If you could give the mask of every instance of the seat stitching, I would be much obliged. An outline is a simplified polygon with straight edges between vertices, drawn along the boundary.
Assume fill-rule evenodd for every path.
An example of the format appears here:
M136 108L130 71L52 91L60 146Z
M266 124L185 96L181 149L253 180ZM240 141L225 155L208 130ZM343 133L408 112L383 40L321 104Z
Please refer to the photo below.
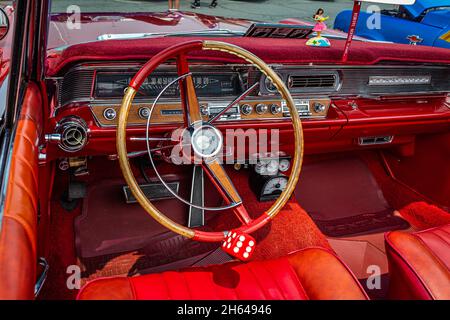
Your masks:
M291 271L297 279L298 280L297 282L300 288L304 295L305 295L306 299L310 300L310 298L307 293L306 290L303 285L300 278L295 270L292 265L288 261L288 266L291 270Z
M239 296L237 288L239 286L234 287L236 288L232 288L233 291L237 300L243 300L240 298L240 294Z
M192 291L190 289L188 281L185 275L185 272L180 272L182 276L183 280L183 281L185 284L185 286L190 297L192 300L193 296Z
M11 219L15 221L23 228L26 235L30 243L32 251L35 254L37 250L36 247L35 240L35 235L33 231L33 229L30 225L27 220L26 220L20 215L6 215L5 213L4 217L7 218Z
M448 240L443 237L438 233L436 232L435 232L431 233L431 234L439 238L448 246L449 242Z
M263 295L265 300L269 299L268 298L264 289L264 287L265 286L261 285L260 280L256 275L251 267L251 265L246 265L246 267L251 275L252 275L259 287Z
M425 290L432 299L436 299L435 298L426 282L424 280L421 276L417 271L404 256L391 240L388 236L392 233L388 233L386 237L385 237L388 247L392 250L391 252L400 258L400 259L411 272L417 277L419 281L425 289ZM419 241L419 243L423 248L423 245L421 241L416 238L419 238L413 235L411 235Z
M438 230L445 233L448 235L450 235L450 231L449 233L446 229L442 228Z
M415 235L413 235L427 250L433 257L436 262L443 267L443 268L448 270L447 266L443 263L440 257L427 245L425 241L424 241L419 237ZM442 238L433 233L430 234L439 237L437 238Z
M218 285L216 286L213 280L211 281L212 276L213 278L213 273L212 269L208 268L202 268L202 272L198 275L203 275L207 278L203 279L199 277L198 283L203 283L205 284L201 287L211 289L211 296L206 299L210 300L219 300L223 299L221 295L219 294L218 289L217 290ZM188 272L184 272L185 275Z
M127 279L131 289L133 298L135 300L137 300L137 296L136 289L135 289L133 281L132 282L130 277L127 277Z
M33 195L26 186L23 182L16 182L16 187L20 189L25 192L29 199L34 211L37 212L37 201L33 196ZM12 193L14 192L14 188L11 192Z
M208 273L208 278L209 285L210 285L214 293L215 297L214 299L221 300L225 299L223 298L221 290L216 287L220 287L218 286L216 286L213 279L214 275L212 270L210 269ZM211 281L209 281L210 280L211 278Z
M36 147L37 138L36 137L35 142L33 142L33 141L29 136L29 135L22 132L17 134L17 137L20 137L24 139L23 141L25 141L29 143L32 147L34 150Z
M36 175L35 169L28 158L26 158L21 155L15 155L14 158L15 160L19 161L24 165L28 167L32 175L35 185L36 187L38 184L38 179Z
M273 275L267 267L265 263L262 263L262 268L266 270L269 273L270 277L274 282L284 300L286 300L286 297L283 291L280 287L277 280L275 279Z
M165 286L167 291L168 299L172 299L172 296L171 291L169 285L165 280L165 278L166 272L164 272L159 274L162 279L162 281L164 285Z

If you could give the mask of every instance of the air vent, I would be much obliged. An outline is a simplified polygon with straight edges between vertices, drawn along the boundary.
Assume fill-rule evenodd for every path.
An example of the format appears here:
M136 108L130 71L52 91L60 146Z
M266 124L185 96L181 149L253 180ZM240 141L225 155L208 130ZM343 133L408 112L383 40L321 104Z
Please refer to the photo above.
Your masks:
M301 88L333 88L337 86L337 74L323 74L321 75L293 75L289 76L288 81L288 85L290 89Z
M59 97L59 105L62 106L70 102L77 101L89 100L91 96L92 84L93 84L94 70L74 69L76 70L69 71L64 77L60 86Z
M58 144L61 149L67 152L76 152L82 149L86 145L88 138L88 131L86 123L81 119L77 117L67 117L60 121L56 129L57 134L59 134L59 142Z
M362 146L372 145L387 144L391 143L392 142L394 137L392 136L378 136L376 137L360 137L358 140L358 144Z

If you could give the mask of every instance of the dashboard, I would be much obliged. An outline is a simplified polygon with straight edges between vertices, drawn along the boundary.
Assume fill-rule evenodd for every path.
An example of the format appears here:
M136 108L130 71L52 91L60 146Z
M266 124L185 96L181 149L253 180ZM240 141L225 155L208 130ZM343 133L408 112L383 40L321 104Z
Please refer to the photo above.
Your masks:
M426 66L422 67L403 65L347 66L313 66L277 65L271 65L289 89L303 123L306 149L310 148L311 152L320 152L324 150L358 148L364 146L406 144L414 140L414 132L440 130L449 124L450 110L447 96L450 91L450 68L446 66ZM143 62L117 62L81 63L73 66L61 76L47 79L52 97L52 119L47 140L57 146L55 157L71 154L89 155L96 153L115 153L114 138L118 115L124 91ZM216 64L208 62L191 64L191 71L203 118L207 122L251 86L256 89L236 103L218 119L218 127L251 128L272 127L285 129L286 145L292 135L289 131L290 116L285 104L269 80L252 66L241 64ZM129 117L129 125L142 135L151 110L151 130L180 126L183 118L175 64L169 63L161 66L146 79L135 98ZM66 131L75 126L83 138L70 144L64 143ZM429 127L423 125L425 120L430 120ZM94 142L98 140L102 142L101 148ZM155 98L165 89L156 103Z

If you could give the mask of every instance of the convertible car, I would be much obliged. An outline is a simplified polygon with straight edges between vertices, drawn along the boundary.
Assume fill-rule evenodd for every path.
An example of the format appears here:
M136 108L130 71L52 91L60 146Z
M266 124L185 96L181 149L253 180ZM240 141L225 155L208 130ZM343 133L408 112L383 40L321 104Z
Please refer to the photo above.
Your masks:
M450 51L446 49L360 41L348 41L330 38L331 48L305 46L313 28L302 24L254 21L181 11L151 12L152 3L146 0L147 12L109 12L104 4L88 13L82 2L70 1L71 9L60 13L46 1L17 1L2 12L6 29L2 41L1 118L0 299L219 299L361 300L372 299L450 299Z
M382 10L379 19L380 28L374 28L366 22L371 20L372 12L362 12L359 21L355 34L369 39L381 41L389 41L399 43L407 43L439 47L450 48L450 0L416 0L414 4L408 5L401 5L394 9L388 9ZM351 10L344 10L338 14L335 20L334 27L336 30L348 31L350 20Z

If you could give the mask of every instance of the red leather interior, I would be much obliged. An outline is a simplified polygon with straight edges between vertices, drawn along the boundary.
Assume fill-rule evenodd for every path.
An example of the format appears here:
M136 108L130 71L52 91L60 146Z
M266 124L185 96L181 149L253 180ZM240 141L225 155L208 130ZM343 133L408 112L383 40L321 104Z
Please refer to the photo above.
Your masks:
M355 277L339 259L329 251L317 248L309 248L294 253L282 258L274 260L256 261L245 263L231 263L203 268L193 268L178 272L167 272L134 277L118 277L97 279L85 285L80 291L78 298L82 300L101 299L135 299L139 300L160 299L172 299L176 300L193 299L254 299L258 300L275 299L303 300L308 299L367 299L367 296Z
M387 254L389 259L390 277L389 297L393 299L442 299L446 300L450 299L450 225L443 226L415 233L408 233L396 231L386 234L386 242Z
M42 105L39 91L35 85L30 85L25 95L22 110L17 125L10 165L9 175L0 234L0 299L34 299L34 285L36 277L36 238L38 203L38 141L41 121L40 114Z

